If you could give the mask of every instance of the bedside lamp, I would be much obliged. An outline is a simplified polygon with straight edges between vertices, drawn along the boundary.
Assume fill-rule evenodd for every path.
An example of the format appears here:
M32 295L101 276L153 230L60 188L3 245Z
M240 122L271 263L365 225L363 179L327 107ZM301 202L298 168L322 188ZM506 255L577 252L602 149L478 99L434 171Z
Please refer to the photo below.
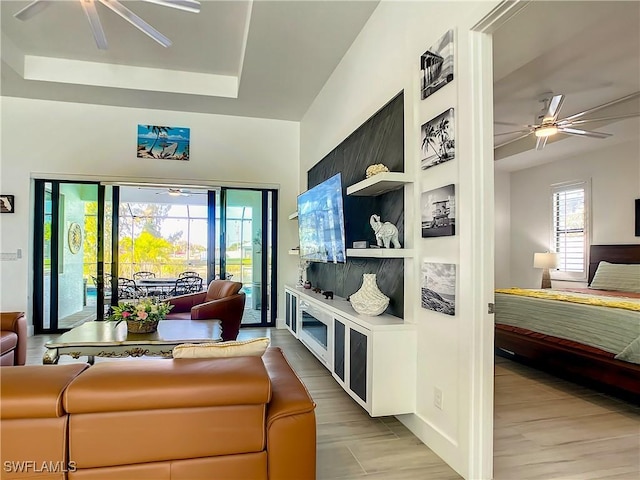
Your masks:
M543 268L541 288L543 289L547 288L551 288L551 281L549 269L557 267L557 253L545 252L547 253L534 253L534 268Z

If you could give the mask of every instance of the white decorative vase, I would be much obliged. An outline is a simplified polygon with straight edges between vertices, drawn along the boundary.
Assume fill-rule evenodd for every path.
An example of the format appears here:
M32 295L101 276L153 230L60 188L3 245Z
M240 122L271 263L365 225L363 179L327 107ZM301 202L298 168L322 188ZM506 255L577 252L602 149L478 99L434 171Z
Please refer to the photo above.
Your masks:
M376 282L376 274L363 274L363 282L361 288L356 292L350 296L349 300L352 306L357 313L370 316L380 315L385 311L389 304L389 298L380 291Z

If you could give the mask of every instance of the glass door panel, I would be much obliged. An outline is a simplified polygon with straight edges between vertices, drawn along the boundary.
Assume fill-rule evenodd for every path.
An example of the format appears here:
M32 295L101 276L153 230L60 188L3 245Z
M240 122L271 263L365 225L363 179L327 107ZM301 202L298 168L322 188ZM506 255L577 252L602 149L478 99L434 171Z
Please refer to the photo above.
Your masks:
M275 314L270 305L270 295L273 272L272 237L273 233L271 211L273 210L274 192L257 190L223 188L221 194L222 209L220 219L220 247L221 251L219 276L243 283L242 291L247 295L242 325L251 326L262 326L273 325L275 321Z
M59 229L58 260L58 328L65 329L77 326L87 321L96 320L96 301L88 302L88 286L91 281L90 276L95 269L97 258L97 243L95 213L87 216L87 212L94 212L97 205L97 194L98 186L94 184L70 183L60 183L59 188L58 206Z
M97 231L96 212L98 184L92 183L35 180L34 273L34 325L37 333L58 331L71 328L96 318L97 307L95 283L92 277L96 275L97 249Z

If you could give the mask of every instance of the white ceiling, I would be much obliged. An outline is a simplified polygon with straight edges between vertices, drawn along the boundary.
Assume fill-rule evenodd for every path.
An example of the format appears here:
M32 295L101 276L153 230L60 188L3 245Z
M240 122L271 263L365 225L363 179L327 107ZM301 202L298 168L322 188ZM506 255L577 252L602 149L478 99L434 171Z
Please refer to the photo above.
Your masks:
M531 1L493 35L494 47L494 120L525 125L534 123L535 114L544 106L536 101L541 93L548 92L566 95L560 114L561 118L592 108L640 91L640 1ZM535 136L531 136L495 150L496 169L512 171L554 161L567 155L607 148L616 143L638 140L640 125L637 117L621 121L583 124L584 129L615 134L607 139L595 139L559 134L551 138L542 151L535 151ZM640 97L621 105L596 112L585 118L599 118L621 114L640 112ZM517 130L517 127L495 125L495 133ZM517 136L496 136L496 145Z
M98 51L78 0L55 1L29 21L17 21L12 15L30 2L1 0L0 7L2 42L1 95L75 102L292 120L300 120L379 2L375 1L270 1L266 0L202 1L201 13L194 14L140 1L121 2L173 41L171 48L161 46L98 3L97 7L110 48ZM536 100L545 90L567 95L560 117L571 115L640 90L640 1L534 1L520 3L526 6L494 34L494 120L529 125L541 106ZM604 140L556 135L543 151L535 151L533 136L496 150L496 168L511 171L551 161L568 154L608 147L614 143L637 139L640 128L637 118L608 124L589 124L586 128L615 134ZM640 98L622 107L624 113L640 111ZM496 132L510 130L514 127L496 126ZM501 143L510 137L497 137Z
M140 1L121 1L131 10L173 41L172 47L164 48L102 5L96 5L109 45L108 50L98 50L79 0L56 1L27 21L16 20L13 15L30 2L3 0L1 4L2 58L2 95L110 105L235 115L290 120L300 120L377 5L378 1L202 1L200 13L195 14Z

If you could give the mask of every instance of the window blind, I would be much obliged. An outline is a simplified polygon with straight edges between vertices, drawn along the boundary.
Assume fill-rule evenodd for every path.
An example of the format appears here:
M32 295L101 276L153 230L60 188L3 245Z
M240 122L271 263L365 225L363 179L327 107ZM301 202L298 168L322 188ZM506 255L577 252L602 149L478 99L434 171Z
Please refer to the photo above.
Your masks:
M567 272L584 273L586 261L586 219L585 196L585 185L581 184L555 188L553 194L553 239L555 250L558 255L558 263L557 270Z

